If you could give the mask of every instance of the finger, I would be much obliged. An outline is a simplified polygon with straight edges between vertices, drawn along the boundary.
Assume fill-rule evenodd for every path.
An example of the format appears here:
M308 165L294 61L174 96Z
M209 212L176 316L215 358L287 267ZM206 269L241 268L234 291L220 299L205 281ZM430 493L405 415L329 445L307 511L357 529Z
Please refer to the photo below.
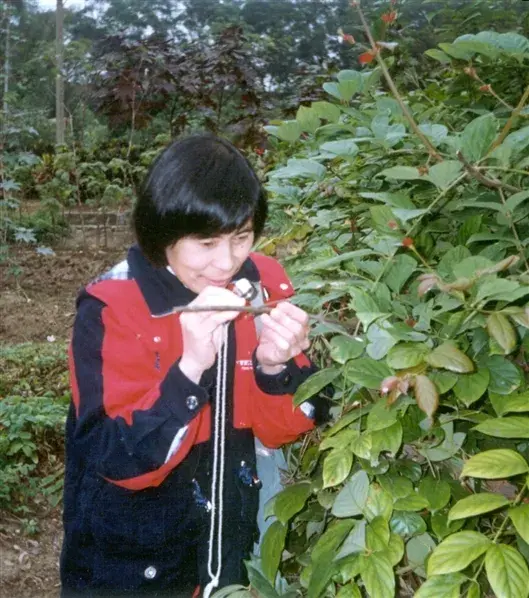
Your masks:
M215 306L219 305L236 306L241 306L245 305L245 300L231 291L227 289L209 286L204 288L199 295L190 303L190 305L205 306Z
M271 318L293 334L298 342L300 342L307 337L308 333L308 327L297 320L291 317L283 311L278 309L274 309L270 314Z
M309 315L302 309L298 307L287 301L284 301L276 305L275 309L282 313L305 326L308 325L309 319Z
M263 326L263 333L267 333L267 337L279 347L284 350L288 350L293 346L297 344L298 340L295 334L287 328L267 314L263 314L262 318Z

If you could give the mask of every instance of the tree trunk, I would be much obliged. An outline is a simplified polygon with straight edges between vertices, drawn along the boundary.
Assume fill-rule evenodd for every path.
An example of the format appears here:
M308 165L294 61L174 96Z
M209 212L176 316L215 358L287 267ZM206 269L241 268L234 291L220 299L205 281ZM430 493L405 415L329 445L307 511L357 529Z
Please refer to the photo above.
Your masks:
M4 7L5 33L5 45L4 49L5 53L4 62L4 75L3 98L3 106L4 118L6 117L9 109L8 100L10 68L10 33L11 17L7 2Z
M64 21L64 13L63 0L57 0L56 9L56 141L57 145L62 145L65 141L64 103L64 88L63 73L64 51L63 29Z

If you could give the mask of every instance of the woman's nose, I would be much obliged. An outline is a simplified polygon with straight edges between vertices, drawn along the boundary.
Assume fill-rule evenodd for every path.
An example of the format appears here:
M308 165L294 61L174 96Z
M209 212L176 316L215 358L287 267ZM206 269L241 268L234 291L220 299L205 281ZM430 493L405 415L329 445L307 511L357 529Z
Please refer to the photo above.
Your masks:
M220 243L216 249L214 261L214 265L218 268L224 271L230 271L233 269L235 261L235 256L230 242Z

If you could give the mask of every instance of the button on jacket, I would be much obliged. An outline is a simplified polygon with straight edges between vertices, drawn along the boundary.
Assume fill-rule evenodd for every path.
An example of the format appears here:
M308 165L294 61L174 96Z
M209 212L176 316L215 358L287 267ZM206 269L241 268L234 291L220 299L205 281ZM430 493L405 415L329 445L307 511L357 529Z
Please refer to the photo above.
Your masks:
M61 559L62 596L191 595L196 584L205 587L211 480L211 432L214 419L215 366L205 372L199 384L192 383L178 368L183 346L178 314L171 312L175 306L190 303L196 296L165 268L152 267L138 247L132 247L126 260L80 292L69 355L73 398L66 425L66 465L64 499L64 541ZM247 582L243 559L248 558L256 535L259 484L256 476L254 436L267 447L275 448L292 441L325 418L327 403L323 398L294 409L291 395L314 369L304 354L290 361L283 372L272 377L257 370L254 353L258 343L253 315L243 313L228 328L226 455L224 499L223 564L220 586ZM270 300L288 298L294 291L281 266L272 258L252 253L234 279L243 278L261 284Z

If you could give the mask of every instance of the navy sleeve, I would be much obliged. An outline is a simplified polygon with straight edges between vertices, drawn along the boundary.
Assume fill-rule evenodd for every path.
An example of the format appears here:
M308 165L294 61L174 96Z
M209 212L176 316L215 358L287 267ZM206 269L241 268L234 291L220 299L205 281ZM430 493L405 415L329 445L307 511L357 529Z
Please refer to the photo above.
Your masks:
M163 465L171 448L178 444L178 436L183 437L186 432L185 428L197 415L209 399L208 389L189 380L181 371L177 362L172 366L162 382L138 380L143 395L150 397L152 405L147 409L127 404L127 394L134 390L134 380L128 379L110 389L103 387L103 343L105 336L114 332L104 329L103 310L107 309L104 303L95 298L88 296L80 302L74 326L71 347L72 371L78 391L78 411L74 434L75 449L83 452L91 460L97 472L113 480L129 479L157 469ZM131 421L119 415L110 417L106 412L103 397L105 392L124 393L123 401L131 412ZM126 352L127 340L127 331L119 329L120 343ZM118 353L110 357L118 363L125 355ZM136 399L139 393L133 392Z
M266 394L277 395L293 395L304 381L319 369L313 364L306 367L299 367L293 358L286 363L286 368L277 374L273 375L265 374L258 365L255 350L252 359L256 382L260 390ZM317 425L327 422L329 419L330 399L334 392L332 386L328 386L317 396L316 396L305 402L313 408L311 416Z

